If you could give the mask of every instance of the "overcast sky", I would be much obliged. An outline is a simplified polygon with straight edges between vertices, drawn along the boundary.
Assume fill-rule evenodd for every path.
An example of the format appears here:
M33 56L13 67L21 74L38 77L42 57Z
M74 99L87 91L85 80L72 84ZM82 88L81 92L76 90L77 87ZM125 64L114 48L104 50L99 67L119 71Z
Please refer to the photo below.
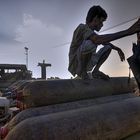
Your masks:
M21 64L26 64L26 59L24 47L29 47L29 52L28 68L33 72L33 76L37 78L41 76L40 71L40 67L37 66L38 62L42 62L44 58L47 63L51 63L52 67L47 67L47 77L56 76L62 78L70 78L72 75L67 71L68 65L68 53L70 44L72 37L73 32L77 25L81 23L85 23L86 14L91 6L96 5L101 5L105 9L108 14L108 18L104 25L103 30L114 26L139 16L140 16L140 7L139 9L140 1L138 0L0 0L0 49L1 47L0 56L0 63ZM121 63L116 52L113 51L107 61L103 65L100 69L111 76L128 76L128 65L127 61ZM132 53L131 49L132 43L136 41L136 34L113 42L117 46L122 48L128 58ZM110 33L119 31L128 28L135 20L101 33Z

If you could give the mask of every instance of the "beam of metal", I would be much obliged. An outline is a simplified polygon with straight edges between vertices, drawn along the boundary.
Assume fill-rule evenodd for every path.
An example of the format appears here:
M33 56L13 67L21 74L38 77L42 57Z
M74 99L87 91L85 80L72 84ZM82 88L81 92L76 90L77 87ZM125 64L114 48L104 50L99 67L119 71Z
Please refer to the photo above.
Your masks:
M51 80L35 81L31 83L28 84L23 90L22 97L23 95L23 100L20 100L28 107L32 107L48 105L53 104L64 103L78 100L95 98L119 94L123 94L131 92L134 86L135 86L134 82L130 80L128 83L129 78L127 77L114 77L107 81L101 79L85 80L76 80L72 79L58 80Z
M76 140L80 139L81 140L93 140L91 139L98 140L118 140L122 139L139 131L140 131L139 119L140 117L140 97L136 97L134 98L126 99L122 101L112 102L93 106L85 107L78 109L71 110L57 113L53 113L49 115L44 115L37 117L32 117L23 121L17 125L14 129L12 129L5 139L6 140L18 140L16 139L25 140Z

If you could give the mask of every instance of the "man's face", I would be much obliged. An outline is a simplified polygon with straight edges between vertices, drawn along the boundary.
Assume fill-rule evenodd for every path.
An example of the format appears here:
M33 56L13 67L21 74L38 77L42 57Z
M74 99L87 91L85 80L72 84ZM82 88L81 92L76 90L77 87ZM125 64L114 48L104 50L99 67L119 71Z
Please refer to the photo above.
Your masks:
M91 21L90 26L93 30L100 31L100 30L103 26L103 23L106 19L102 17L101 18L97 17L95 17L94 19L93 17L92 23Z

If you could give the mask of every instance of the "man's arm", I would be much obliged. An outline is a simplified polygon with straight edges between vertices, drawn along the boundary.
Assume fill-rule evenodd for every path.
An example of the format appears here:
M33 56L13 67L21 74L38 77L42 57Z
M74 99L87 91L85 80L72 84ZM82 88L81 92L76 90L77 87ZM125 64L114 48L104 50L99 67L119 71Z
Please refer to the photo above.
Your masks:
M138 32L137 35L137 45L140 45L140 32Z
M140 19L138 19L138 21L134 23L131 27L125 30L115 33L102 35L94 35L90 37L90 41L91 40L94 42L92 43L99 44L103 44L116 40L121 38L127 36L131 35L140 31Z
M109 44L112 48L113 49L117 51L119 55L120 59L122 62L125 61L125 56L123 52L120 48L116 46L111 43L108 43L108 46Z

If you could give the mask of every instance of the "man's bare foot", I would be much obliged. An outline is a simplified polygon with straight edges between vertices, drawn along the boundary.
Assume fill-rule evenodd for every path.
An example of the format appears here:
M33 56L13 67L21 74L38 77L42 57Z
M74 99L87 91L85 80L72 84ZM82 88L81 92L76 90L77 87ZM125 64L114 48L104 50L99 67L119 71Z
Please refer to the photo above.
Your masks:
M88 74L86 73L88 72L82 72L81 77L83 80L89 80L90 79Z
M93 70L92 75L92 77L95 78L106 80L109 80L111 78L109 76L100 71L96 71L95 73Z

